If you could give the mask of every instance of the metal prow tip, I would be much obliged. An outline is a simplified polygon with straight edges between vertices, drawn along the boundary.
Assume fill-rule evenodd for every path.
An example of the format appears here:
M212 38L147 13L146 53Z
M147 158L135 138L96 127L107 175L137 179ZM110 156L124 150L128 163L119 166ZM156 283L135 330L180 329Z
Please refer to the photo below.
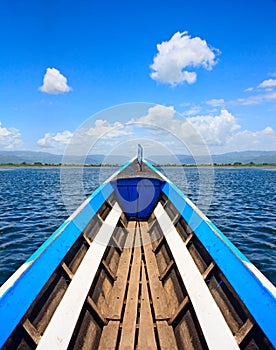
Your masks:
M137 157L140 169L141 173L143 169L143 148L140 143L139 145L138 143L138 157Z

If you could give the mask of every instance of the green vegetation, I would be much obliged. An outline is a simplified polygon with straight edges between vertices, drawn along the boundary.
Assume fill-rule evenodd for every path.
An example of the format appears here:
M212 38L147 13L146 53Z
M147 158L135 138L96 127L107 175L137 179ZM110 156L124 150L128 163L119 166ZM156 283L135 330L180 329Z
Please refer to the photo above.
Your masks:
M259 167L275 167L276 169L276 163L256 163L252 162L248 163L235 162L233 163L224 163L204 164L167 164L165 165L157 164L156 167L199 167L213 167L211 166L218 168L226 167L237 168Z
M117 168L121 166L120 164L84 164L86 165L75 164L47 163L37 162L31 163L23 162L18 164L16 163L4 163L0 164L0 167L5 168L18 168L22 167L27 168L42 168L53 167L57 168L62 166L63 167L88 167L86 168L95 167L113 167ZM252 167L276 167L276 163L256 163L252 162L248 163L235 162L233 163L225 163L203 164L164 164L157 164L156 167L198 167L196 166L205 167L212 167L212 166L220 168L221 167L241 168Z

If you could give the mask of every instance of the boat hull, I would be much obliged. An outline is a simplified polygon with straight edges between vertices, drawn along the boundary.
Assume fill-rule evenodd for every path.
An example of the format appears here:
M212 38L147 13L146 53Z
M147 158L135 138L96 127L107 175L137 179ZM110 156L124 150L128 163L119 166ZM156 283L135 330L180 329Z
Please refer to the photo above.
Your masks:
M1 288L0 311L1 324L0 347L4 349L53 349L115 349L120 348L203 349L240 348L273 349L276 344L274 325L276 310L276 299L275 288L223 234L181 191L148 162L144 161L142 165L134 160L122 168L92 194L82 205Z

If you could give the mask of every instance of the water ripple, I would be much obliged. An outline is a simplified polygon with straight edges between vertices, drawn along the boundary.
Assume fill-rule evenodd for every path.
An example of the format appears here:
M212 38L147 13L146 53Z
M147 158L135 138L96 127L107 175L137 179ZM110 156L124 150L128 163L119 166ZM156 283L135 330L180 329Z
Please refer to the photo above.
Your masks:
M199 193L199 174L197 169L166 168L165 172L168 177L197 204L204 210L204 202L197 202L200 196L207 198L212 194L212 200L207 215L236 246L276 285L276 214L275 210L276 198L276 171L266 171L262 169L215 169L215 190L210 194L208 172L203 176L206 183L203 193ZM41 245L68 216L62 197L60 187L60 173L58 169L50 169L25 169L1 170L0 175L0 285ZM107 178L113 173L115 169L108 169L86 168L83 174L84 189L86 196L91 193ZM69 174L67 179L70 186L70 210L75 210L81 203L84 197L78 191L77 181L82 179L76 169L71 168L66 170Z

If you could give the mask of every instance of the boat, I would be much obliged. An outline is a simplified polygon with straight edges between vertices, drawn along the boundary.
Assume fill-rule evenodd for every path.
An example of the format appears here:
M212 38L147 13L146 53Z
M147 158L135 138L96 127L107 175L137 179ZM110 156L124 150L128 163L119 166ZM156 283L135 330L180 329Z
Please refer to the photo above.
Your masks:
M148 161L143 158L141 147L138 156L127 163L93 193L6 282L0 289L0 349L187 349L274 349L276 345L276 289L273 285L176 186Z

